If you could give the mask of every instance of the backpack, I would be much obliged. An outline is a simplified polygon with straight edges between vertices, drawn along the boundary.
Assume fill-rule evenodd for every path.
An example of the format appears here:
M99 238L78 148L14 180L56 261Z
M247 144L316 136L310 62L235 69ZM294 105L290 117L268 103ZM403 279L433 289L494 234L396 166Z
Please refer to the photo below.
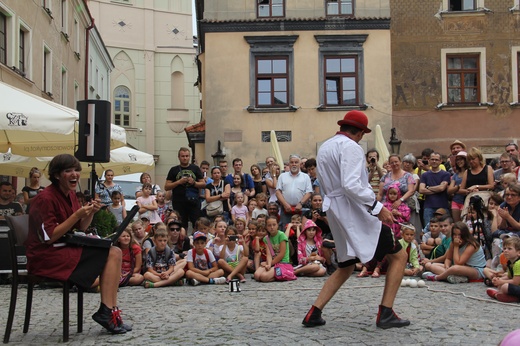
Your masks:
M149 250L148 254L151 256L153 264L155 265L157 258L157 251L155 247L153 247ZM168 259L170 256L172 251L169 246L166 246L165 250L164 251L166 259Z
M205 247L204 250L204 254L208 265L208 269L212 268L212 265L209 258L208 250ZM192 254L193 260L195 260L196 252L195 253L195 248L192 248Z

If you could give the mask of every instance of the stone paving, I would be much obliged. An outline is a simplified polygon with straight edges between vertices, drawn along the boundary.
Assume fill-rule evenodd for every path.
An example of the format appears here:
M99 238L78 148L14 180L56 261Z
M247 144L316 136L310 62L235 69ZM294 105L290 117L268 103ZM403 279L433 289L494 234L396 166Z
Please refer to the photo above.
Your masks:
M75 294L71 294L71 328L70 345L107 345L115 343L129 345L294 345L461 345L496 345L509 332L519 327L517 320L520 305L499 303L486 296L484 283L454 284L437 282L428 283L428 288L402 287L397 295L395 310L401 317L412 320L411 327L383 330L376 328L375 320L384 278L351 278L327 306L323 315L327 325L317 328L304 328L300 323L326 278L300 278L296 281L280 283L256 283L247 276L248 282L241 285L242 293L229 293L227 285L206 285L145 289L141 287L121 288L119 298L125 321L133 325L134 330L124 335L110 335L89 317L99 306L99 294L85 294L85 317L83 334L76 334ZM47 345L61 343L61 289L35 290L30 330L25 336L22 332L26 288L20 290L15 320L10 343L16 345L42 344ZM3 285L0 289L0 321L3 333L6 324L11 286Z

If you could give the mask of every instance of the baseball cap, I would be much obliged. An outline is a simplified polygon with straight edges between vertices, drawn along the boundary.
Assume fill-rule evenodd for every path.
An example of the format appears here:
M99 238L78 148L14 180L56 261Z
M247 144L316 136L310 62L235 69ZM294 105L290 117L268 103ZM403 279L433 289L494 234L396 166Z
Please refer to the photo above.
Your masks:
M193 241L200 239L203 239L205 242L207 239L207 238L206 234L200 231L196 231L193 235Z
M442 208L437 209L434 213L434 215L444 215L446 214L446 210Z
M513 237L519 237L519 235L515 233L511 232L507 233L505 233L500 235L500 238L503 239Z
M467 152L463 151L461 151L457 153L456 156L460 156L467 157Z
M341 126L342 125L350 125L358 128L363 130L365 133L369 133L372 131L367 127L368 125L368 117L362 112L357 110L353 110L346 113L343 119L338 121L337 124Z
M141 221L142 220L145 219L149 221L150 221L150 217L147 215L144 215L140 216Z

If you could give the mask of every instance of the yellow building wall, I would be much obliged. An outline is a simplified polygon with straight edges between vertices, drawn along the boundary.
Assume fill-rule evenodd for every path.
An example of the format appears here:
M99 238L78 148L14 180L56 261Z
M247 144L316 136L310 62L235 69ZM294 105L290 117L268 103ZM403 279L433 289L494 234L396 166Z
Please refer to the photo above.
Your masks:
M290 153L297 153L305 157L315 157L318 144L334 134L338 129L337 121L342 118L347 111L319 111L315 109L320 105L319 84L319 46L313 35L318 34L344 35L369 34L364 46L364 81L365 102L371 105L366 111L372 128L379 124L389 139L391 123L391 87L390 34L388 30L359 31L297 32L283 32L284 35L299 35L294 45L294 105L299 109L294 112L266 113L249 113L246 109L250 101L250 47L243 36L266 35L266 33L251 32L233 33L207 33L205 51L201 59L203 63L203 106L206 122L206 153L214 153L217 149L217 141L221 140L228 162L237 156L244 160L244 169L248 171L251 164L264 161L265 157L272 154L270 142L261 142L261 131L292 131L292 141L279 143L282 155L287 160ZM374 141L373 134L365 136L363 147L372 147ZM277 34L269 32L269 36Z

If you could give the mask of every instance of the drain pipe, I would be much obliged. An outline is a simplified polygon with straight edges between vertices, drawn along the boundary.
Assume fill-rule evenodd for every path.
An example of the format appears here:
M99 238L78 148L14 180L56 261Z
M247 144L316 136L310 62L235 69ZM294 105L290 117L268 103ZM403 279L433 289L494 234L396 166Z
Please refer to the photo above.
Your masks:
M90 29L91 31L94 27L94 19L91 14L87 5L86 0L83 0L83 3L90 19L91 21L91 25L86 28L85 49L85 76L84 84L85 92L84 99L87 100L88 98L88 91L89 85L88 87L89 66L89 37Z

